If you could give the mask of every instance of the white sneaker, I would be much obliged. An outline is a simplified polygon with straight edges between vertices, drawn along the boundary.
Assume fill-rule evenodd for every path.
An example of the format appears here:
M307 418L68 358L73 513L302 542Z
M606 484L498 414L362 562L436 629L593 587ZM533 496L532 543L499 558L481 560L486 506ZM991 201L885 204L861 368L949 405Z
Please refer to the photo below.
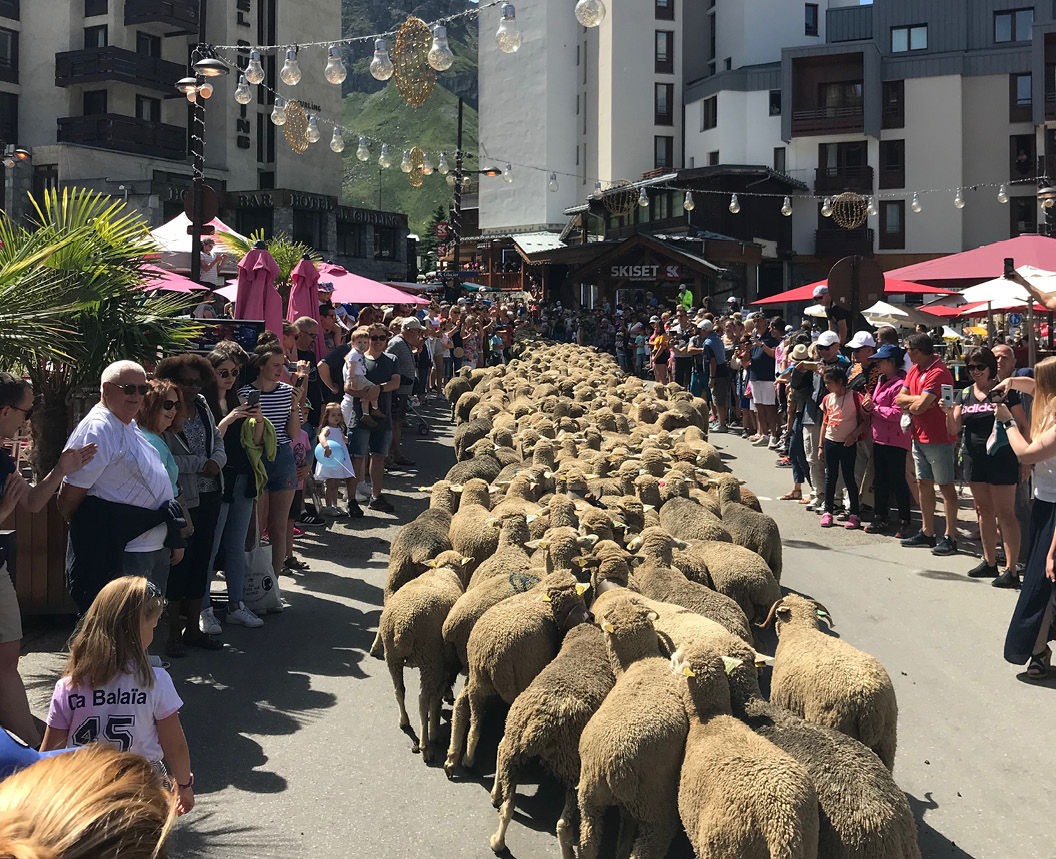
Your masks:
M258 628L264 626L264 621L245 606L244 602L239 602L237 609L228 611L226 617L227 622L252 628Z
M357 486L356 493L357 500L368 502L372 496L372 491L369 482L362 482Z
M212 607L208 607L200 613L199 626L201 633L209 635L218 635L222 633L222 628L215 616Z
M769 446L768 444L769 449L777 449L780 445L780 440L778 436L771 436Z
M330 505L323 507L320 511L321 515L331 517L338 517L342 515L342 511L335 505Z

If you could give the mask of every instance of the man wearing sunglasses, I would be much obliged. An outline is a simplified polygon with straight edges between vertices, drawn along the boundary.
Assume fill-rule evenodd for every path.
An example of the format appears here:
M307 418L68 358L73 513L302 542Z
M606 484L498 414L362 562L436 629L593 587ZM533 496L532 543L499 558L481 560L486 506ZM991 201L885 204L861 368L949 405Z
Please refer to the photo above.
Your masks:
M34 747L39 745L40 739L30 712L26 695L18 670L22 632L20 612L13 583L8 567L8 551L13 547L0 542L0 726L7 729ZM58 488L63 478L79 470L96 455L95 445L65 451L52 471L33 487L17 472L16 464L6 450L0 449L0 521L5 520L20 507L31 512L41 511ZM28 382L6 373L0 373L0 441L15 438L24 424L31 418L34 408L34 393Z

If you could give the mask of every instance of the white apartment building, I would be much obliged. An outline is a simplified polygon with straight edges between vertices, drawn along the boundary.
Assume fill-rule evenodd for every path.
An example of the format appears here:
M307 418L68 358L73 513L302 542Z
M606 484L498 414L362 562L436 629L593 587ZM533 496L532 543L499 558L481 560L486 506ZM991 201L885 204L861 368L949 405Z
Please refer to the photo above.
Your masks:
M942 253L956 252L1038 229L1035 176L1052 173L1056 146L1056 24L1053 3L1024 0L878 0L863 6L855 0L703 0L698 42L707 46L700 75L688 73L685 88L685 166L764 164L803 182L819 197L849 190L876 197L878 211L863 228L846 231L821 215L819 202L801 202L793 209L792 250L800 261L828 262L851 253L878 254L886 269ZM963 188L964 208L954 207L954 190L920 194L921 213L911 210L914 191ZM1006 184L1009 203L998 203L998 188L971 186Z
M173 85L189 73L190 53L201 37L207 44L246 46L221 58L245 68L249 45L295 44L341 33L341 0L0 0L0 141L30 149L33 158L6 171L4 208L16 215L26 207L25 192L68 186L86 187L125 198L154 226L170 219L183 210L183 199L192 184L190 150L191 106ZM233 68L229 76L213 79L214 93L206 102L205 180L219 193L220 218L241 233L283 231L363 272L407 278L406 217L341 207L335 191L342 168L341 156L330 150L330 126L321 125L322 138L302 155L293 151L270 118L274 96L257 86L251 103L242 106L233 99L240 68ZM264 56L265 84L323 117L341 116L341 87L327 82L322 73L328 56L324 47L300 51L301 81L294 88L280 83L278 74L283 58L273 53Z
M480 194L480 228L482 234L506 234L536 230L560 231L568 221L564 210L583 202L599 179L606 187L614 180L636 181L658 169L662 172L682 163L682 116L684 7L693 7L700 0L606 0L607 15L597 29L579 26L569 0L535 0L517 5L517 19L525 41L516 55L500 53L491 35L497 23L498 10L486 10L481 14L479 61L479 131L481 164L514 163L514 183L481 181ZM557 173L558 191L548 191L549 172Z

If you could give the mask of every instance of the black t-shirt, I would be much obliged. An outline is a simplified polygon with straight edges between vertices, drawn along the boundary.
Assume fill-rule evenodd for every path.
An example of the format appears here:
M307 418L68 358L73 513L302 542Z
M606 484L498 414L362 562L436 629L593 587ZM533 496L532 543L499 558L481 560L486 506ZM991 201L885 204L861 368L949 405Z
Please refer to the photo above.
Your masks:
M314 349L306 350L297 349L298 361L307 361L311 367L307 380L307 402L311 408L307 420L314 425L318 424L321 418L323 401L323 386L318 375L316 354Z
M364 362L367 369L366 379L374 384L383 385L389 383L394 375L399 376L399 369L396 359L388 353L383 353L377 358L372 358L368 355L364 356ZM392 426L391 411L392 391L383 391L378 394L378 409L384 412L386 416L383 420L379 419L377 427L372 429L385 430L390 430ZM353 412L349 425L350 430L358 427L362 412L363 399L353 397Z
M768 355L764 349L763 345L772 349L776 348L780 341L771 335L766 334L758 341L754 341L751 350L751 379L759 381L774 381L776 374L776 356Z
M16 471L16 466L13 459L6 450L0 449L0 499L2 499L8 477ZM0 542L0 565L7 563L7 547L5 542Z
M322 363L325 363L329 369L331 379L337 387L333 392L339 400L343 393L342 386L343 370L344 360L353 347L350 341L328 353L324 358Z
M954 403L961 406L961 413L964 442L966 446L974 456L986 455L986 443L993 430L995 419L995 406L989 396L980 400L976 395L974 385L955 392ZM1005 402L1009 408L1021 404L1020 392L1009 390Z

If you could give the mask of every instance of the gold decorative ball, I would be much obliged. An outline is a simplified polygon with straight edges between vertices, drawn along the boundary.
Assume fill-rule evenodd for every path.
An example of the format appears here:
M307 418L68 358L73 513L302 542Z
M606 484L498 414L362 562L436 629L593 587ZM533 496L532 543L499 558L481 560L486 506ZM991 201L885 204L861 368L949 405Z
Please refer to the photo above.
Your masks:
M288 101L285 107L286 121L283 127L285 136L292 149L302 155L309 147L308 132L309 124L307 115L303 107L296 101Z
M424 170L424 153L422 149L415 145L410 151L410 155L411 169L409 173L409 178L411 186L418 189L423 184Z
M602 199L605 207L610 213L616 216L625 216L631 213L637 204L638 194L632 183L626 180L614 180L605 192Z
M866 223L868 212L868 200L863 196L853 192L844 192L833 198L831 205L832 209L832 220L844 229L856 229Z
M393 75L398 92L403 99L413 107L419 107L427 100L435 85L436 73L427 60L432 40L432 33L428 25L419 18L411 16L400 26L393 46L392 59L394 70Z

